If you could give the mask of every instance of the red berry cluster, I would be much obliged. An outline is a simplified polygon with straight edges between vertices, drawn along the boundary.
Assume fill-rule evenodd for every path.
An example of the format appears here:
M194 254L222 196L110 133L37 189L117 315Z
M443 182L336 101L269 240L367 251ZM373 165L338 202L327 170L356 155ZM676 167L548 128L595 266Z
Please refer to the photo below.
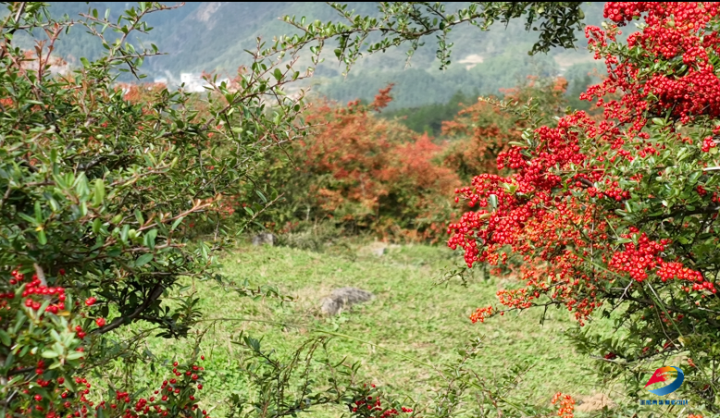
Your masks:
M109 410L121 410L123 418L160 417L177 416L195 416L195 411L200 408L194 395L196 391L202 389L198 374L204 369L197 365L191 365L184 373L177 370L177 362L173 373L181 379L174 378L164 381L160 389L153 392L161 399L151 396L147 399L141 397L133 405L130 393L122 391L117 391L113 402L103 401L97 404L88 399L91 385L86 378L78 377L74 379L77 388L74 392L67 389L55 388L53 392L48 395L46 390L45 395L37 394L32 397L33 402L29 408L18 410L22 414L28 414L33 411L44 412L46 417L59 418L84 418L97 415L94 411L104 410L106 416L113 416ZM47 388L51 382L38 379L37 384L42 388ZM38 367L38 374L42 374L44 365L41 361ZM57 380L58 385L64 385L65 379L60 376ZM210 418L203 409L201 413L203 417ZM53 398L59 394L60 402L56 402ZM180 407L179 415L175 411L176 407ZM26 389L25 394L31 393Z
M709 136L704 138L703 143L700 149L704 152L710 152L710 150L717 147L717 143L714 141L712 136Z
M620 102L613 102L606 111L616 112L625 123L638 115L642 120L634 127L641 128L645 120L641 114L651 106L656 107L659 114L669 109L685 122L700 115L709 115L713 117L720 115L720 81L709 58L720 52L720 38L712 25L711 20L717 15L720 6L716 3L684 2L679 3L608 2L605 7L605 16L621 26L643 14L646 24L642 31L628 37L628 48L639 47L643 52L642 58L655 63L668 62L667 72L641 73L632 60L621 62L609 52L601 52L604 46L595 41L596 56L605 56L610 76L599 88L587 92L597 98L621 88L626 94ZM597 28L587 30L596 39L602 31ZM647 97L652 94L655 99L651 101Z
M32 296L34 295L53 299L57 301L49 305L45 310L55 314L65 309L65 289L61 287L49 287L43 284L37 275L33 275L31 280L25 287L22 293L22 297L25 298L24 303L25 306L34 310L39 311L43 303ZM11 272L12 279L8 282L12 285L21 285L25 279L25 275L17 270ZM15 297L13 291L3 294L6 298L10 299Z
M479 321L480 323L484 322L485 318L491 315L492 315L493 310L493 306L488 306L490 307L478 308L470 317L471 321L474 323Z
M644 232L637 238L638 244L626 243L624 251L618 251L613 254L608 266L614 271L627 272L636 281L641 282L648 278L648 271L657 267L663 260L657 255L664 250L666 245L670 243L669 239L658 242L652 242ZM638 229L634 229L631 233L622 235L622 238L631 239Z
M569 395L558 392L554 396L552 400L553 405L559 403L559 407L557 415L562 418L573 418L574 414L575 402L573 398Z
M688 281L692 283L692 285L682 287L686 291L708 291L712 293L716 293L718 289L715 289L714 284L705 280L700 272L684 267L681 263L675 262L666 262L662 261L656 274L664 282L670 279L676 279Z
M185 417L194 416L199 409L203 417L210 418L206 410L201 410L195 395L197 390L202 390L203 386L199 381L201 379L199 375L205 368L195 364L187 366L185 371L179 370L180 364L175 361L172 373L175 377L163 381L160 389L154 391L152 395L146 398L142 397L133 402L131 396L128 392L120 391L116 392L114 401L110 403L104 401L95 406L92 402L88 402L89 406L98 410L102 409L121 410L123 418L164 417L173 416ZM85 417L86 415L75 412L74 417Z
M359 393L360 398L351 403L351 409L354 416L359 417L386 418L394 416L398 416L402 413L409 414L413 412L413 409L407 407L401 406L399 410L393 406L389 407L383 406L383 402L381 394L374 384L370 385L369 389L367 383Z
M31 368L36 377L16 384L24 398L17 398L20 403L12 406L13 412L22 416L43 416L47 418L82 418L97 415L98 411L104 408L106 416L119 416L109 410L120 410L123 418L152 417L168 416L179 407L181 416L194 416L199 407L194 394L203 388L201 376L203 368L195 363L183 368L176 362L173 369L174 377L164 382L161 388L156 392L161 399L151 398L134 401L128 392L118 391L113 402L103 401L97 404L90 400L89 396L91 385L86 378L78 376L73 377L74 387L66 384L66 377L58 374L58 369L50 367L43 358L38 360L41 353L29 352L16 357L13 369L25 373ZM51 324L50 320L44 322L45 316L64 312L70 314L70 318L74 317L72 310L65 306L67 298L65 288L48 286L35 274L29 282L19 268L11 272L11 278L5 282L20 289L6 288L0 293L0 314L7 310L13 314L9 317L0 317L0 324L7 329L5 321L14 319L19 308L24 306L37 313L40 322L35 325L36 332L42 332L42 324ZM75 309L89 308L97 304L97 298L89 297L83 303L75 302ZM72 324L72 329L81 341L87 334L82 326ZM95 324L99 327L106 325L106 320L100 317L95 319ZM85 350L76 340L77 344L69 348L81 353ZM62 269L58 271L61 276L66 273ZM86 318L84 313L80 312L79 317ZM83 361L83 356L73 358ZM44 311L41 311L43 305L47 305ZM11 338L15 338L15 334L10 334ZM202 411L203 417L208 415Z
M20 408L17 412L23 415L33 415L33 411L44 414L45 418L61 418L88 417L89 409L93 407L93 402L89 401L86 396L90 391L91 385L85 378L77 377L74 380L77 387L73 392L66 388L62 390L60 386L65 384L65 377L59 377L53 381L39 379L35 382L44 390L30 397L32 400L26 408ZM38 365L38 374L42 374L44 365L41 361ZM25 395L31 394L30 389L22 390ZM52 383L57 383L52 390L51 386Z

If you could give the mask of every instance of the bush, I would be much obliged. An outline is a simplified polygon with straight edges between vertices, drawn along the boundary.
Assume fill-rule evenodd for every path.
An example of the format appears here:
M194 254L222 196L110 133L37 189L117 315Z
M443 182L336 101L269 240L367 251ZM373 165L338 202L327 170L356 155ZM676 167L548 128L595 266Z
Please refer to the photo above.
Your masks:
M290 209L286 209L276 222L317 221L330 219L348 233L369 231L385 239L436 240L444 230L450 211L447 201L447 190L460 184L454 173L434 162L442 149L426 135L418 135L395 122L384 120L373 115L373 111L381 111L390 101L390 87L382 90L370 105L361 105L359 101L350 102L347 107L338 107L326 102L315 103L310 107L306 116L307 123L314 126L313 133L289 148L275 153L273 165L268 172L272 179L265 181L284 191ZM281 162L285 152L288 156Z
M2 414L46 417L94 414L109 416L201 416L195 397L202 386L202 370L196 346L184 339L189 358L172 367L171 379L159 385L163 402L153 402L152 393L121 377L134 361L157 361L138 347L151 332L166 337L186 337L200 316L192 297L166 304L163 297L177 287L181 278L215 279L215 252L224 246L222 200L247 191L246 175L252 172L265 147L290 139L299 133L293 120L301 105L282 95L281 86L299 75L257 57L256 65L241 75L235 89L216 83L200 108L191 104L199 100L181 92L171 93L162 86L125 91L115 82L118 72L136 73L144 57L157 54L154 50L138 51L125 41L130 33L147 30L142 18L168 7L147 2L128 10L117 23L106 21L92 11L80 22L108 49L104 56L68 73L60 73L52 49L73 22L48 20L44 3L11 3L0 24L0 304L0 386ZM32 53L14 45L14 36L33 30L45 34ZM195 239L194 223L213 224L216 239L210 242ZM128 334L120 330L138 321L152 327ZM105 28L120 34L116 43L105 40ZM108 386L107 393L96 385L98 381ZM116 368L117 358L126 363Z
M578 348L602 360L600 369L612 376L623 376L633 397L643 396L644 377L661 362L683 365L687 382L680 389L681 396L718 414L720 402L716 366L720 360L717 319L720 309L716 280L720 265L717 216L719 181L716 174L720 108L716 95L720 81L714 69L719 61L717 3L606 3L604 14L614 22L603 29L588 26L586 33L597 58L605 58L609 77L600 85L590 87L582 98L596 101L604 109L604 119L598 123L580 111L561 118L555 127L542 126L526 134L524 144L514 145L499 156L497 170L512 169L513 175L481 174L457 194L475 209L449 228L451 248L463 247L468 266L478 263L502 264L513 253L525 258L521 288L498 292L501 308L494 306L477 309L471 320L481 322L494 315L537 306L554 306L572 311L582 326L598 315L615 318L616 334L605 338L591 326L573 336ZM620 26L643 17L645 24L624 43L616 40ZM618 100L607 95L622 93Z
M453 120L442 123L442 133L451 138L442 156L443 164L457 173L463 181L469 181L479 172L497 173L497 156L511 148L511 142L522 141L523 131L534 124L554 122L553 117L562 114L566 103L564 94L567 84L564 79L537 78L533 77L524 85L504 90L505 96L502 101L495 98L483 98L461 110ZM532 120L527 118L529 108L534 110Z
M442 134L442 126L445 121L453 119L463 107L475 102L480 94L473 94L465 95L459 90L445 104L432 104L421 106L405 107L394 111L384 112L381 116L387 119L395 120L413 131L426 134L437 137Z

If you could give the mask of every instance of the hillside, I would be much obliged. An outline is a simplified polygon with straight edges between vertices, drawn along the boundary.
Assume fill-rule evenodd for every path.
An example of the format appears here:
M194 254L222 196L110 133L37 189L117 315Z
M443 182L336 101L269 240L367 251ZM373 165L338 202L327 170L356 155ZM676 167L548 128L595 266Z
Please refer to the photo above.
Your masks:
M393 108L445 102L458 90L466 91L470 88L482 94L497 94L499 88L512 87L530 75L558 75L573 67L576 75L580 67L585 74L593 67L591 56L580 49L576 51L554 50L550 54L530 57L523 54L536 39L536 33L525 31L522 22L513 22L504 29L497 24L488 33L471 26L458 28L451 33L453 48L453 65L448 72L440 74L435 56L435 38L429 38L406 67L405 49L397 49L361 59L346 80L340 75L344 69L332 56L332 48L326 48L326 61L318 68L313 82L318 93L338 100L347 101L358 97L369 100L379 88L392 82L397 84ZM189 3L175 9L150 15L147 20L154 30L134 40L141 45L156 44L166 55L147 59L145 69L151 78L164 78L172 84L179 83L181 73L217 72L231 76L239 65L250 62L246 50L255 48L258 37L270 42L274 36L293 33L293 28L278 19L283 15L304 16L309 20L337 20L335 11L323 3L280 2L262 3L252 2L226 3ZM101 52L102 46L78 25L68 39L58 46L57 52L72 63L82 56L93 58ZM121 9L120 4L108 2L75 3L52 3L51 10L54 16L68 15L73 17L94 7L102 15L108 8L113 18ZM373 3L350 3L350 7L362 14L375 14L377 9ZM602 3L591 3L586 6L586 16L601 16ZM448 11L464 3L447 3ZM584 45L583 35L578 33L580 44ZM587 21L591 25L599 22ZM301 60L301 65L309 62Z

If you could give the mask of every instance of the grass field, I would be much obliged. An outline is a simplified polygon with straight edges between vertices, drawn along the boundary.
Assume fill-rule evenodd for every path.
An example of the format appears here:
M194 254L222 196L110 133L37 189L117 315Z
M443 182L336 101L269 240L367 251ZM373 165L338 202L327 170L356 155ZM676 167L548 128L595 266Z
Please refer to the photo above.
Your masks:
M478 278L463 287L459 282L439 286L434 283L442 277L444 269L458 265L462 256L443 247L414 245L391 248L384 256L377 256L353 246L343 251L318 253L283 247L257 247L245 246L225 255L223 273L234 282L274 286L283 294L294 298L291 302L268 298L257 300L240 296L216 283L200 282L188 283L189 289L197 292L206 319L221 318L205 335L202 345L208 371L203 398L207 408L223 412L222 400L234 392L242 393L247 380L236 366L243 356L240 347L230 342L242 332L262 339L262 347L275 349L280 356L291 353L304 341L324 330L353 337L334 337L329 345L330 354L349 363L357 361L363 364L358 373L368 382L391 387L392 391L421 404L444 385L437 372L459 358L458 350L479 337L483 343L482 351L472 364L474 370L488 378L502 374L512 365L523 363L533 365L522 377L516 392L532 403L546 406L555 392L569 393L580 399L604 391L594 382L591 371L592 360L579 355L564 342L563 330L577 326L565 310L548 311L548 320L541 326L539 322L542 311L536 310L494 318L483 324L472 324L467 317L473 309L493 302L498 289L512 283ZM319 300L334 288L352 286L372 291L376 296L374 300L331 318L320 316ZM169 359L172 353L187 353L187 345L168 346L170 340L152 339L147 347ZM343 409L339 407L314 412L312 416L340 416Z

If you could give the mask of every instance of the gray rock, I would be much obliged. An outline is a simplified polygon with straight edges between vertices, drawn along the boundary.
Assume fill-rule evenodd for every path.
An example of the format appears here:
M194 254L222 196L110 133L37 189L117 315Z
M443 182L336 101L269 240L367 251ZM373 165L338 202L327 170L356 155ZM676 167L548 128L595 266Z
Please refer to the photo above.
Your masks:
M255 235L252 239L252 244L255 246L264 245L268 245L273 246L277 240L276 236L270 233L260 233L262 234Z
M361 289L350 287L344 287L333 291L330 295L322 300L321 305L321 312L325 315L331 316L339 314L345 308L373 299L374 295L370 292Z

